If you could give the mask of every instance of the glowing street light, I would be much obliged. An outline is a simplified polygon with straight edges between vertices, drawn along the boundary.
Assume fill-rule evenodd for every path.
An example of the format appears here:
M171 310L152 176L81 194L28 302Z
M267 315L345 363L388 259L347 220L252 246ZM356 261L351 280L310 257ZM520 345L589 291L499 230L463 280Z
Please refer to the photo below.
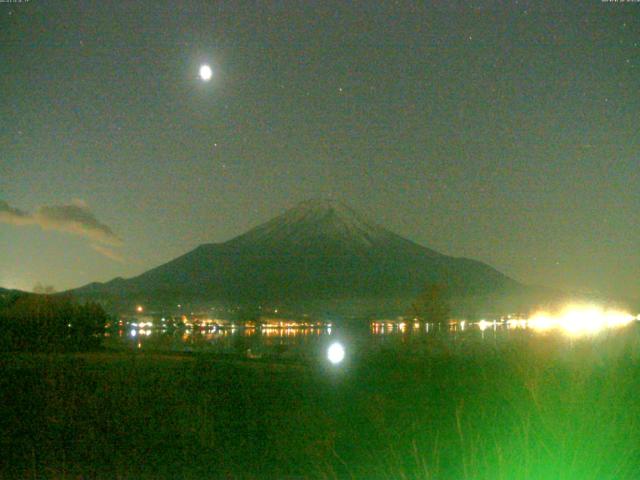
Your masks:
M602 331L610 329L623 327L631 323L634 319L633 315L623 311L607 309L594 305L568 305L559 314L553 315L543 312L536 313L528 321L528 326L534 330L543 332L554 329L558 329L570 336L583 336L594 335Z

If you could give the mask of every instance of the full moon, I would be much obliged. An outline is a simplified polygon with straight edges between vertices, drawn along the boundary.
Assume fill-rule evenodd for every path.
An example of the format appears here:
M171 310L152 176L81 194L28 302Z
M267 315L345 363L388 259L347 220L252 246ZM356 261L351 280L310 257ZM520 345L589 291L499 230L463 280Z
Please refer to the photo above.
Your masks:
M211 79L212 75L212 70L210 66L205 64L204 64L200 66L199 70L199 74L200 78L204 81L208 81Z

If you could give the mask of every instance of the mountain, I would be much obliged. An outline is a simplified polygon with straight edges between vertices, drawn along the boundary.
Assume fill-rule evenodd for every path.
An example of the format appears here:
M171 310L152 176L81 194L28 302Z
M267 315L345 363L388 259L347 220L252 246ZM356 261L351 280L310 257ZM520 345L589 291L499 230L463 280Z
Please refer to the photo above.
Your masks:
M19 298L24 296L31 295L31 293L13 289L6 289L0 287L0 309L12 304L14 302Z
M287 305L291 306L376 304L407 305L426 284L436 282L446 284L453 296L472 296L510 293L521 288L520 284L487 265L471 259L447 256L408 240L370 221L364 216L340 202L328 200L303 202L279 216L235 238L223 243L202 245L184 255L130 279L118 278L105 283L93 283L73 291L76 295L111 299L116 302L143 301L161 304L218 302L245 305Z

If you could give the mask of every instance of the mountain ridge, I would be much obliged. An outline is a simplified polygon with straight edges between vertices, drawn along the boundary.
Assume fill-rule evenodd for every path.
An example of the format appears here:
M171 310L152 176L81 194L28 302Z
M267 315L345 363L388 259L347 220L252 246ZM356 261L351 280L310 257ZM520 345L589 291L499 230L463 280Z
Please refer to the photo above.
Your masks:
M176 258L129 279L117 278L105 283L93 283L72 291L77 295L145 299L156 301L212 301L236 304L273 303L304 304L310 302L354 301L361 299L411 299L428 283L444 283L453 295L472 295L511 291L520 287L519 283L485 264L475 260L444 255L398 235L375 223L342 202L331 200L308 200L226 242L203 244Z

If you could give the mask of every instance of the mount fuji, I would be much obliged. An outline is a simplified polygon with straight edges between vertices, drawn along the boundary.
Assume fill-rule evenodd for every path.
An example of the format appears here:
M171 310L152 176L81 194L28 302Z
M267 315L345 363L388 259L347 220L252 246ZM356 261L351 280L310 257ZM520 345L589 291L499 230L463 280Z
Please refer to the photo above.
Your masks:
M304 201L279 216L224 243L204 244L177 258L130 279L118 278L105 283L93 283L72 291L78 296L109 299L119 304L143 301L161 304L219 302L238 305L255 305L259 304L301 306L325 304L380 304L388 302L398 306L411 301L426 284L435 282L445 284L452 296L492 295L512 292L520 288L520 284L489 266L478 261L444 255L406 239L372 222L345 204L332 200Z

